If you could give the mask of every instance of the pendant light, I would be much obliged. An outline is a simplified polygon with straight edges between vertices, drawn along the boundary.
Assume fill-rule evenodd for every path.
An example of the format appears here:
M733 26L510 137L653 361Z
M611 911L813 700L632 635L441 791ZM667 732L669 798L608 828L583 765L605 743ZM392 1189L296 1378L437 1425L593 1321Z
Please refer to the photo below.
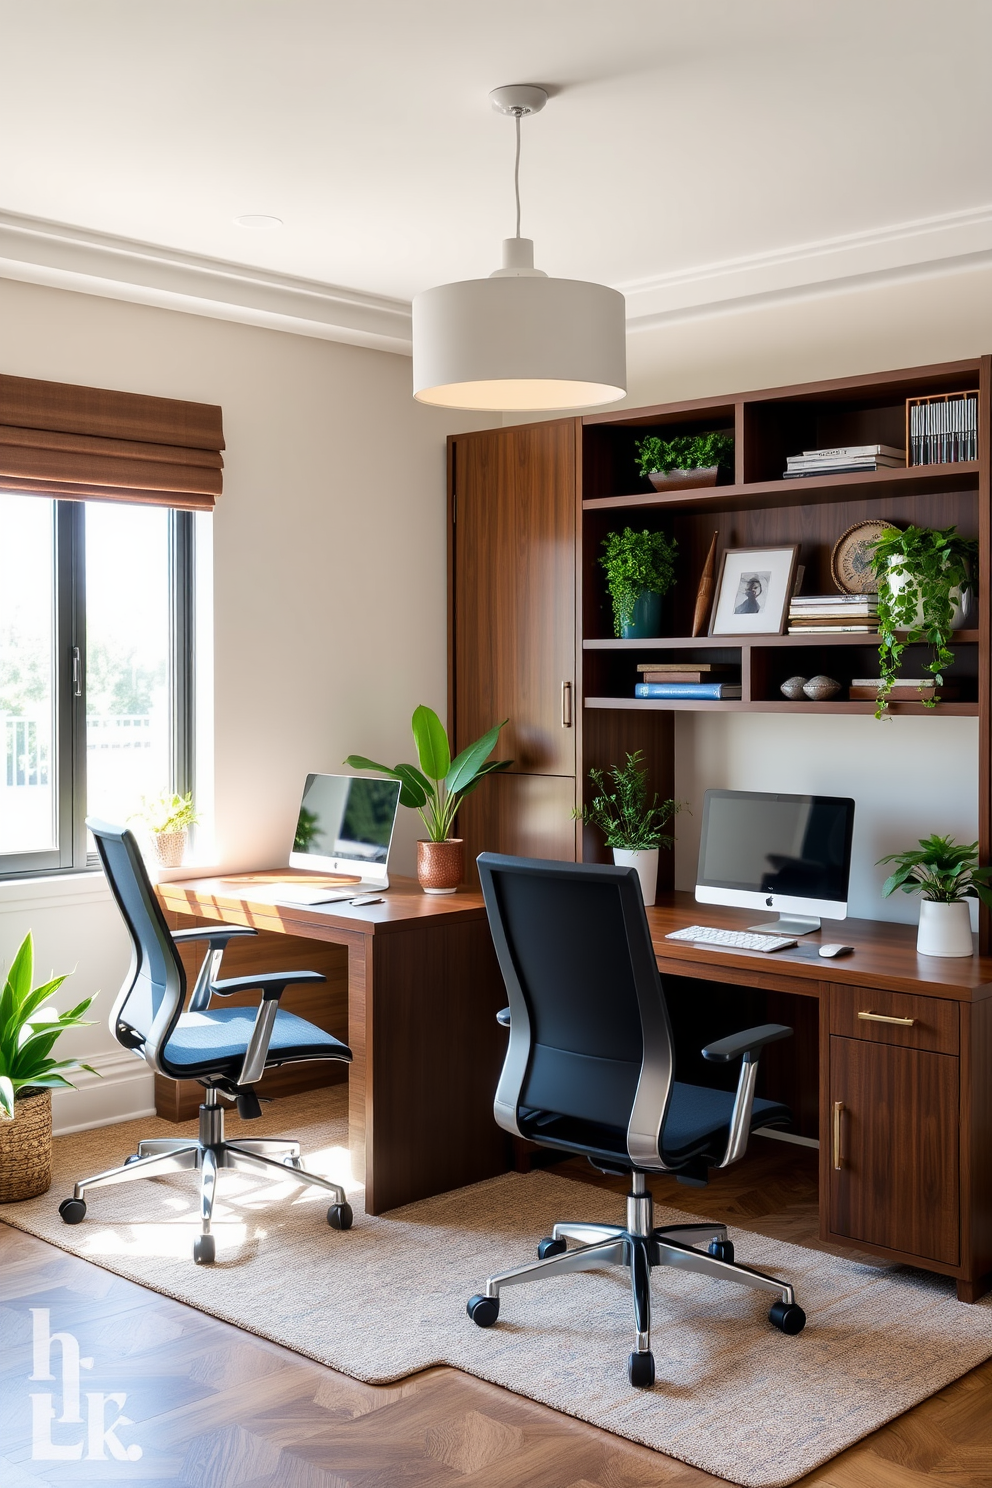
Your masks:
M494 110L515 120L516 138L515 172L516 236L503 241L503 265L489 277L442 285L419 293L413 300L413 370L415 399L434 406L489 411L563 410L614 402L626 395L625 302L619 291L586 281L552 278L534 266L532 241L520 236L519 162L521 118L542 110L549 97L544 89L523 84L494 89L490 96Z

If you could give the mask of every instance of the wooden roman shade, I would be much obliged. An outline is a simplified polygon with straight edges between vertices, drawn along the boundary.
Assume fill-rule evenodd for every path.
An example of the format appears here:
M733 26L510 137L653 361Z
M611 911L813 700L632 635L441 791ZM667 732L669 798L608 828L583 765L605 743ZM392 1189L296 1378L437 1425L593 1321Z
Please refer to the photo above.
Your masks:
M222 490L222 410L219 406L0 375L0 488L80 500L111 500L162 505L192 510L211 510Z

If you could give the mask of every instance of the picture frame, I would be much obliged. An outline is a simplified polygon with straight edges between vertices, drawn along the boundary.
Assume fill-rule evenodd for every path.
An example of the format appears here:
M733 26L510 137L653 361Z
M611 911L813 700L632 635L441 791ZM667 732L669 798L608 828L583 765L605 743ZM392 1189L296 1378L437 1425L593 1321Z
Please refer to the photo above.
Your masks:
M765 548L728 548L723 553L708 635L783 634L786 628L790 600L794 589L799 546L794 544Z

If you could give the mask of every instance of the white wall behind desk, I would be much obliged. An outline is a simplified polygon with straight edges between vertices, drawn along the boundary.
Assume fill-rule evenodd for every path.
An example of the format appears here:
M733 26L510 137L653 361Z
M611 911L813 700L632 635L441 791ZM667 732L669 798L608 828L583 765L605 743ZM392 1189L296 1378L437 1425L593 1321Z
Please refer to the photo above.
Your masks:
M918 839L934 832L970 843L978 836L977 719L954 717L895 717L881 723L868 714L855 717L738 713L709 715L684 713L676 716L676 797L689 803L692 814L683 811L677 821L676 882L680 889L694 888L704 789L713 788L852 796L856 804L849 906L852 917L909 922L918 920L918 898L900 893L884 901L879 890L889 870L875 865L880 856L913 846Z

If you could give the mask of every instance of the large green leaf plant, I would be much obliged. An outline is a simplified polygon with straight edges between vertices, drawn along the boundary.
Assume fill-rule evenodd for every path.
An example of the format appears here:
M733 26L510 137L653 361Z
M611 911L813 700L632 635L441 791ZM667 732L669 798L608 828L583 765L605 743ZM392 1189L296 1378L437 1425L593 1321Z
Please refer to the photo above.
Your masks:
M464 798L476 788L488 774L508 769L513 760L488 760L506 720L494 726L476 742L468 746L452 760L446 731L436 713L426 705L419 705L412 715L412 727L420 767L405 763L387 767L360 755L349 755L345 762L350 768L377 771L401 782L400 804L417 810L424 822L431 841L440 842L450 838L455 816Z
M96 1074L92 1067L75 1059L58 1060L51 1058L52 1049L61 1033L68 1028L88 1024L84 1016L93 999L87 998L65 1013L59 1013L49 1000L66 978L62 975L33 988L34 961L33 940L29 932L14 957L0 999L0 1120L14 1120L16 1101L49 1088L74 1088L65 1073L83 1069Z

